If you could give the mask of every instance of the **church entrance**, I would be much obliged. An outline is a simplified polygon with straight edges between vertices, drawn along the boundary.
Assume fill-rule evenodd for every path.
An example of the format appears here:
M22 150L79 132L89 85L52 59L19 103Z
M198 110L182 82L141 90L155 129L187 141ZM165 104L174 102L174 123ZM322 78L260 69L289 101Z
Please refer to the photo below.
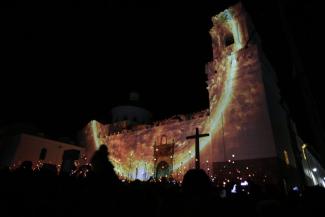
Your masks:
M159 179L163 177L170 177L173 171L173 167L174 151L175 142L169 143L167 141L167 137L164 135L162 135L161 140L159 146L156 142L153 147L154 151L153 155L154 163L154 178Z
M170 168L169 164L165 161L162 161L158 163L156 170L156 178L159 179L163 177L169 177L170 175Z

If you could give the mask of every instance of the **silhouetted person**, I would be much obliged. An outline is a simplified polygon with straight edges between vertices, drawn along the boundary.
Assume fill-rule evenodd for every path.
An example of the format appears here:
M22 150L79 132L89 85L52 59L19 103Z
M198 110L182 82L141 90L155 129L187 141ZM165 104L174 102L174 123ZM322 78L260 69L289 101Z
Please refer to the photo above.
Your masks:
M57 166L53 164L45 163L44 163L39 170L38 173L39 176L48 178L55 177L58 175Z
M191 169L185 174L183 179L182 188L185 194L198 195L205 195L209 193L211 193L212 185L212 184L208 176L203 169Z
M8 177L12 174L11 173L9 166L2 166L4 167L0 167L0 179L7 177Z
M214 206L217 211L219 209L215 207L217 207L219 203L215 200L217 199L213 192L212 184L208 176L204 170L200 169L191 169L185 174L183 179L182 186L183 195L184 199L183 203L183 211L185 214L185 216L210 216L210 209L206 208Z
M167 185L168 183L168 179L164 176L160 178L160 183L163 185Z
M118 182L118 178L114 170L114 166L113 165L109 160L108 156L109 154L107 146L104 144L102 144L99 149L94 154L91 160L91 162L93 170L94 175L97 177L108 179L110 181L114 183Z
M148 180L146 181L149 183L151 183L155 181L153 177L154 176L150 176Z
M99 207L92 210L91 216L101 216L103 212L110 212L110 210L115 209L117 205L119 200L119 196L120 184L119 180L116 174L115 175L114 167L110 161L108 156L109 154L107 146L104 144L102 144L92 157L90 162L92 167L92 174L89 178L90 183L90 191L89 198L91 198L91 203L93 207ZM110 195L110 201L104 200L98 194Z
M33 174L33 170L32 165L33 165L32 161L25 161L21 163L20 167L16 170L16 174L19 176L24 177L31 177Z

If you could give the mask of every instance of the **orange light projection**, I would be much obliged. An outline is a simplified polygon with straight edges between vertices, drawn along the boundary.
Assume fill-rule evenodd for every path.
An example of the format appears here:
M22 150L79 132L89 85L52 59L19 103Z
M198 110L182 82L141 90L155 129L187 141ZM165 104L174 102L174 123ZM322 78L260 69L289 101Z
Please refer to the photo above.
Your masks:
M170 119L155 123L151 126L122 132L115 134L109 133L109 126L92 120L84 130L85 140L87 144L88 159L101 144L107 144L110 152L110 158L115 167L116 171L121 178L146 180L157 172L155 165L159 164L154 157L154 146L174 144L174 155L170 156L171 174L176 180L181 180L186 171L195 166L195 157L194 140L186 140L186 136L193 135L197 127L201 133L209 133L210 136L200 138L201 168L206 170L211 177L215 176L214 165L219 162L225 162L236 156L236 160L269 157L275 155L274 143L266 106L259 55L257 45L249 39L252 25L248 25L248 18L241 4L237 4L212 18L213 26L210 32L213 44L213 61L207 64L206 72L210 103L209 109L195 114L190 118Z

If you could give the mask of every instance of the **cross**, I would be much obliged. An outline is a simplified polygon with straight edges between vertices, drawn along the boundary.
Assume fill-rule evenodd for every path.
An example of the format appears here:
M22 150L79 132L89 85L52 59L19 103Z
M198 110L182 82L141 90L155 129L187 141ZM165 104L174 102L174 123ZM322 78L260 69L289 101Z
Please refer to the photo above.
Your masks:
M185 139L194 139L195 137L195 167L196 169L200 169L200 157L199 142L199 138L201 137L205 137L210 135L208 134L199 134L199 130L200 129L196 128L196 132L195 135L185 137L187 138Z

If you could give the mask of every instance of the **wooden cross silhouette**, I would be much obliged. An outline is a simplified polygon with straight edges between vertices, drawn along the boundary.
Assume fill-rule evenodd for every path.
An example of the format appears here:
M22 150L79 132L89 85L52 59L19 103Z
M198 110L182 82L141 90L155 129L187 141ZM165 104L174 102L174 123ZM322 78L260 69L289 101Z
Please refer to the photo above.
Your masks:
M196 128L196 132L195 135L185 137L187 138L185 139L195 139L195 167L196 169L200 169L200 157L199 142L199 138L201 137L205 137L210 135L208 134L199 134L199 130L200 129Z

